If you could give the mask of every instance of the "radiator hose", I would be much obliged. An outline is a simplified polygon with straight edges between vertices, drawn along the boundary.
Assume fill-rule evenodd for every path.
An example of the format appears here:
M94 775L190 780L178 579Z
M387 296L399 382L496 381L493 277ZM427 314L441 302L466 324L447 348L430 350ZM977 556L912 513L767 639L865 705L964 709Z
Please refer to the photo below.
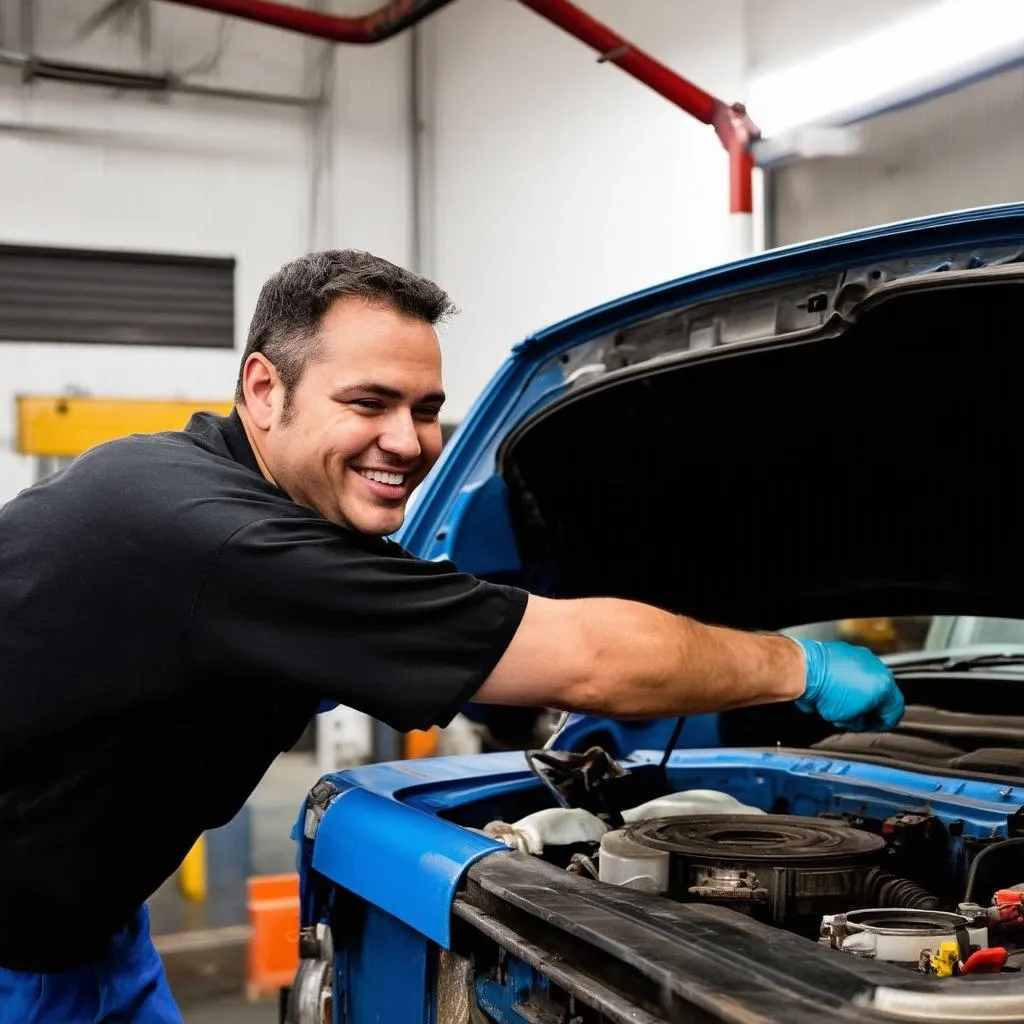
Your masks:
M940 909L940 901L936 896L926 889L907 879L902 878L874 867L869 873L865 882L865 897L868 906L884 908L896 908L930 910Z

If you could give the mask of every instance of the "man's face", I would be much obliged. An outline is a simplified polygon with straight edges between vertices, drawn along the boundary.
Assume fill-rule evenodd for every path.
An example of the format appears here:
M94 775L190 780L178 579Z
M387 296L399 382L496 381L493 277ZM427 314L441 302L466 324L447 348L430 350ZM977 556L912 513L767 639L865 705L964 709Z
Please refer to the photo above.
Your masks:
M308 363L292 395L292 408L285 414L282 385L276 383L269 426L261 440L261 455L275 481L294 501L314 509L333 522L366 534L387 535L402 526L409 496L437 460L442 444L439 415L443 400L440 348L432 325L358 299L342 299L330 308L321 325L322 357Z

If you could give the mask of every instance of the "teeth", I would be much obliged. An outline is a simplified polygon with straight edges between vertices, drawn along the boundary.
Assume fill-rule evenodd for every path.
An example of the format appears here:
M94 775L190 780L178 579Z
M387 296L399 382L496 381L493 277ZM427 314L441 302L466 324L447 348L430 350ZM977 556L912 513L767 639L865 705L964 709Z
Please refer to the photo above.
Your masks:
M386 472L373 470L361 470L362 474L368 478L377 482L398 486L404 482L404 474Z

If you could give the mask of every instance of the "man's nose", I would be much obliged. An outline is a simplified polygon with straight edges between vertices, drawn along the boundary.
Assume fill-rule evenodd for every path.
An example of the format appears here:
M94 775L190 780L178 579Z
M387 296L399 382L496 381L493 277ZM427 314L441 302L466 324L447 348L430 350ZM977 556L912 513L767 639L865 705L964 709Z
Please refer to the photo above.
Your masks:
M381 449L403 460L407 461L417 458L421 453L422 449L414 420L408 411L395 411L388 419L385 430L378 441Z

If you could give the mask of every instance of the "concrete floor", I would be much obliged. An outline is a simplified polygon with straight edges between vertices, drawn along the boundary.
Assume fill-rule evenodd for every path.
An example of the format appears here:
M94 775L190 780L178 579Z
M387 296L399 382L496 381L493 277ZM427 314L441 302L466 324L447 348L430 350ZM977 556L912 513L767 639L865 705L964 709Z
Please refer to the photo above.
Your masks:
M253 1004L241 998L213 1000L191 1008L185 1007L182 1012L185 1024L277 1024L278 1019L277 1004L271 1000Z

